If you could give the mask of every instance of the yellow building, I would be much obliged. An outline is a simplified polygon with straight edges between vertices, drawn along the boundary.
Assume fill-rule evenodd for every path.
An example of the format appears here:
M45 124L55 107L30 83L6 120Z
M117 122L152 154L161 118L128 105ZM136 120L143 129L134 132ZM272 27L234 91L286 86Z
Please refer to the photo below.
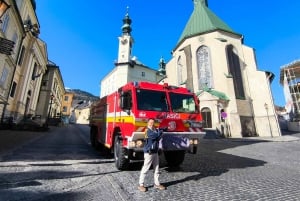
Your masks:
M71 115L72 101L73 101L74 93L68 92L67 91L64 95L62 102L62 115L68 117Z

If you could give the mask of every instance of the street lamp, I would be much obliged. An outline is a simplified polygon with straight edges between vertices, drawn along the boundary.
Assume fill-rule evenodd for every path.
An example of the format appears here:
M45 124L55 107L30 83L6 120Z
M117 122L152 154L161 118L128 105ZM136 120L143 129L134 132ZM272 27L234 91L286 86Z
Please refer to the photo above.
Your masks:
M268 111L269 107L268 109L268 104L266 103L265 102L264 106L266 110L267 114L268 121L270 130L271 137L273 137L272 132L270 120Z
M50 117L50 115L52 107L54 95L52 94L51 93L50 100L50 104L48 114L48 118L47 119L51 118Z
M4 0L0 0L0 19L4 14L9 8L11 6L7 4Z

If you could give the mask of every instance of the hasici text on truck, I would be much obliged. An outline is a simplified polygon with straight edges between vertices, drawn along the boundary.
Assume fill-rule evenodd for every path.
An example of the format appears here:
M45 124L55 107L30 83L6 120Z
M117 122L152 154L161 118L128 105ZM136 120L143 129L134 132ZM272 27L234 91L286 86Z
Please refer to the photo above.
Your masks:
M165 128L160 143L160 147L169 166L179 166L183 161L186 153L196 153L199 139L205 134L202 130L202 118L199 109L199 101L195 94L182 87L168 86L168 84L159 84L147 82L130 82L123 86L113 93L102 98L92 104L90 112L90 138L92 146L97 147L104 147L110 151L114 155L116 167L120 170L126 170L130 162L143 160L143 151L145 131L149 117L156 119L155 128Z

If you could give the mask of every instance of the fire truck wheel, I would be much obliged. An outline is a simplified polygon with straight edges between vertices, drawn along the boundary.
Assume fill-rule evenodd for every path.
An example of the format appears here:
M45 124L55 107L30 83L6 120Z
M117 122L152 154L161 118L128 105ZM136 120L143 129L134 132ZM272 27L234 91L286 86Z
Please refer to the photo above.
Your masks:
M128 168L129 162L127 158L126 160L126 149L122 147L122 142L119 138L118 136L115 137L114 146L114 152L115 164L116 168L120 170L124 170Z
M176 167L180 165L184 161L185 155L185 151L179 150L181 151L164 151L164 155L169 167Z

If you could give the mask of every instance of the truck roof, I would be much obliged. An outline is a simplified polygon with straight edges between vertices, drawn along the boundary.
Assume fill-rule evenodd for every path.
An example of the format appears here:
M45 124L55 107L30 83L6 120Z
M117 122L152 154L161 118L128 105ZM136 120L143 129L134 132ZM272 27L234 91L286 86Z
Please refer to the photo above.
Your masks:
M122 87L123 89L129 87L129 88L133 86L133 87L145 89L149 89L153 90L153 89L157 90L161 90L162 91L167 90L179 93L192 93L188 89L184 87L180 87L171 85L168 85L168 83L160 84L151 82L141 81L139 82L131 82L127 83L124 87Z

